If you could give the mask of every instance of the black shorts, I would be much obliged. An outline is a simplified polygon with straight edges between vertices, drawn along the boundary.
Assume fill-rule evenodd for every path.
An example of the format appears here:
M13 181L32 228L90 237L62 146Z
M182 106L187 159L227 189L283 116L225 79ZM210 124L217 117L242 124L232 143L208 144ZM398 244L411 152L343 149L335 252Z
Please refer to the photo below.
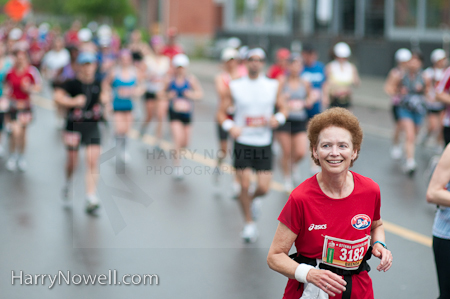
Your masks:
M448 145L450 142L450 127L448 127L444 126L443 129L443 136L445 144L444 146Z
M330 97L330 103L329 107L331 108L336 107L344 108L347 109L351 107L351 99L348 95L347 97L340 98L336 97Z
M10 109L8 113L11 121L14 121L18 119L20 114L24 114L28 115L31 119L33 118L32 109L30 108L17 110L19 109Z
M287 120L286 123L280 126L276 129L276 131L281 132L286 132L291 134L292 135L302 132L306 132L307 126L307 121L291 121Z
M226 141L228 139L229 133L227 131L223 130L223 129L219 122L217 125L217 130L220 142L221 141Z
M171 109L169 109L169 120L170 122L175 121L180 121L184 124L182 125L189 125L191 122L191 114L178 113L174 111Z
M101 135L99 126L97 122L80 122L78 123L68 123L66 127L66 131L70 133L71 132L78 132L80 135L80 141L79 145L85 145L83 146L94 145L101 145ZM67 150L78 150L80 147L67 146Z
M399 116L398 112L399 106L397 105L393 105L392 108L392 114L395 122L398 122L399 120Z
M153 101L157 99L156 94L155 92L151 92L147 91L148 92L145 92L144 96L144 100L147 101Z
M440 114L443 110L444 112L445 108L439 109L432 109L428 108L427 110L427 114Z
M254 169L256 171L272 171L272 163L273 157L272 152L271 145L263 146L262 147L256 146L251 146L242 144L235 142L233 152L234 166L237 170L241 169L250 168Z

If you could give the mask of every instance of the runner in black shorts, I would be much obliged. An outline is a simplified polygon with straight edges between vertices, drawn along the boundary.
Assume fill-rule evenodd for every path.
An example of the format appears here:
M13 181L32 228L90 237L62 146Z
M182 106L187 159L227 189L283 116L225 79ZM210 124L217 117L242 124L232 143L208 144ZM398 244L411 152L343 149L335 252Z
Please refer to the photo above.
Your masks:
M63 199L67 205L69 192L69 188L73 174L76 168L78 160L78 154L80 145L86 146L87 169L86 174L86 212L89 214L95 214L99 207L99 201L96 195L96 186L98 178L98 166L101 148L100 145L101 138L98 123L102 119L103 113L103 105L108 99L106 95L102 91L100 81L95 80L96 62L96 58L94 54L85 52L78 55L77 62L80 66L76 79L66 81L62 86L55 89L55 101L60 105L68 109L66 129L64 135L64 141L67 148L66 183L63 189Z
M296 185L299 184L301 179L298 167L298 163L302 160L306 153L307 149L307 141L306 130L308 119L308 108L312 108L313 100L310 83L297 76L302 71L303 65L302 59L300 55L292 55L289 60L287 79L282 80L282 93L287 103L289 114L285 124L277 128L276 133L276 137L283 151L281 162L284 178L284 183L285 191L291 192Z

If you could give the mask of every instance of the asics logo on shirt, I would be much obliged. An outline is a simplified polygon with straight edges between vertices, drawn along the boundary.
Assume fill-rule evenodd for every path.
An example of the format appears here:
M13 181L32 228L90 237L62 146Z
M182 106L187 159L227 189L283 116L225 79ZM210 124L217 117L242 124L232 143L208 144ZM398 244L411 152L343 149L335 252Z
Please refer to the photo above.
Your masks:
M316 230L320 230L327 229L327 224L318 225L312 224L311 224L308 229L309 231Z

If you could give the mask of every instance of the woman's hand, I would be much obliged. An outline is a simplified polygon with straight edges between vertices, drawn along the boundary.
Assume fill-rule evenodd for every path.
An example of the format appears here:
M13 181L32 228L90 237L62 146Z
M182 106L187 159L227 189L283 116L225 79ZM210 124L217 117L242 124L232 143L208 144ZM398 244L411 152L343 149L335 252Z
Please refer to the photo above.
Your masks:
M377 270L386 272L387 271L391 268L392 264L392 252L385 248L379 243L378 243L373 246L372 253L374 256L381 259L380 263L377 267Z
M342 277L327 270L311 269L308 273L306 279L309 283L313 283L316 286L321 289L330 296L334 297L336 294L340 294L346 290L345 285L347 284Z

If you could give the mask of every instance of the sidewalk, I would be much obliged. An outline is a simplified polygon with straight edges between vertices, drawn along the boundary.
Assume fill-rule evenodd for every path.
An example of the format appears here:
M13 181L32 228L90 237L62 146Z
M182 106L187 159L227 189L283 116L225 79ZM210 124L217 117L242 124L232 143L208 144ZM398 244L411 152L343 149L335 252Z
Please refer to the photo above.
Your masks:
M390 101L388 96L383 92L384 78L369 76L361 76L361 85L357 88L354 89L354 105L363 107L380 109L385 110L389 110L390 106ZM210 81L214 80L214 76L220 71L220 62L209 60L193 60L190 66L191 71L202 81Z

